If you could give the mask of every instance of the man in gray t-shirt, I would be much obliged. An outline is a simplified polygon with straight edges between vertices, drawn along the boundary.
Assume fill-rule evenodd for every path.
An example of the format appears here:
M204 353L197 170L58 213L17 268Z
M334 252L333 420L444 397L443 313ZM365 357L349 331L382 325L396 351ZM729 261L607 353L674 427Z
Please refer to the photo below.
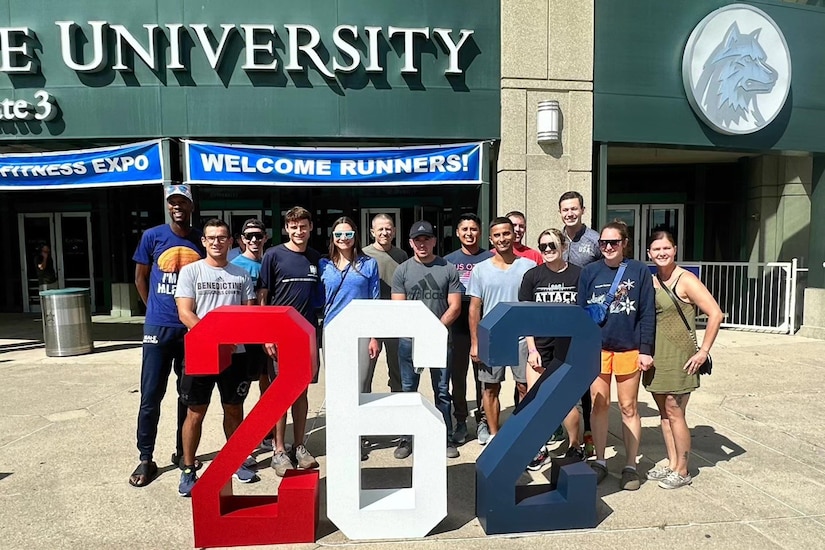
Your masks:
M513 249L515 231L512 221L504 216L492 220L489 233L490 242L494 246L496 253L493 257L476 265L470 277L466 294L470 296L469 321L471 340L470 355L473 361L478 361L478 325L483 315L487 315L499 302L518 302L518 293L524 274L536 265L532 260L517 257ZM501 385L505 376L505 366L487 365L480 363L478 377L483 387L483 406L490 435L488 440L479 436L479 444L486 444L498 431L500 407L499 396ZM523 400L527 390L526 385L525 366L522 362L518 365L511 367L519 396Z
M205 224L202 238L207 254L206 258L183 267L178 277L175 298L181 322L190 330L206 315L215 308L226 305L255 305L255 293L250 274L241 267L228 263L227 256L231 241L228 225L221 220L212 219ZM182 472L178 491L181 496L189 496L197 478L195 471L195 457L200 439L204 417L208 407L214 387L218 386L224 413L223 425L227 441L243 420L243 403L250 387L246 369L244 348L240 344L236 349L230 366L216 376L195 376L185 373L180 382L180 400L187 408L187 415L182 429L183 449L181 464ZM244 463L233 476L240 481L246 483L259 480L255 472Z
M420 221L413 224L410 234L410 244L414 252L414 256L399 266L394 274L392 288L392 300L421 300L447 328L457 319L461 309L462 286L455 266L434 254L436 240L433 227L429 222ZM452 440L451 401L449 392L450 372L448 367L450 363L450 347L448 343L446 363L443 368L430 368L430 373L436 406L443 415L447 429L447 458L457 458L459 454ZM399 343L399 359L402 383L402 391L411 392L418 391L420 376L415 370L412 359L412 339L402 338ZM399 459L407 458L412 453L412 442L407 438L403 438L394 454Z
M371 232L374 242L363 249L364 254L375 259L378 264L381 290L380 299L390 299L393 276L398 266L407 260L408 256L404 251L392 244L396 231L392 218L386 214L377 214L371 221ZM386 352L386 358L388 369L388 386L392 392L402 392L401 378L398 354L399 339L395 338L378 339L379 344ZM370 358L369 373L369 379L371 384L378 357Z

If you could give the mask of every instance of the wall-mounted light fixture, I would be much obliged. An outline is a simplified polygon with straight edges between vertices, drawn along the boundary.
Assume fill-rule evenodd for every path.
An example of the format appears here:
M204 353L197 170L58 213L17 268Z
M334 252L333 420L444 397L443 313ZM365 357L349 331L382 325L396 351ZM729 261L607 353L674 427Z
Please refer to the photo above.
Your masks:
M537 120L537 140L539 144L550 143L557 143L560 139L560 108L558 100L543 100L538 103Z

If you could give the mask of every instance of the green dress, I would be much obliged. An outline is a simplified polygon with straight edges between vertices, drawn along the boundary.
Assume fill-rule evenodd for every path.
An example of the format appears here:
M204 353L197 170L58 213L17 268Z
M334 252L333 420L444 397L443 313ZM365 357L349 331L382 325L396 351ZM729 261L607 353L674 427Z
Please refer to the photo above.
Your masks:
M697 352L695 343L678 313L676 306L665 290L656 287L655 292L656 322L656 334L654 358L654 367L643 374L643 384L650 393L679 394L689 393L700 387L699 374L690 375L683 368L688 359ZM693 305L680 301L677 294L677 301L692 330L695 331L695 309ZM673 285L674 294L679 279Z

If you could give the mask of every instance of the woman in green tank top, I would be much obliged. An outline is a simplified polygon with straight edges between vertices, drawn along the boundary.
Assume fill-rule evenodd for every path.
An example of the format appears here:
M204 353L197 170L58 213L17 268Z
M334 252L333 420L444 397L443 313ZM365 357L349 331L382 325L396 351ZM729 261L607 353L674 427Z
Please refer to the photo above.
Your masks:
M660 412L661 426L668 457L668 465L648 471L647 478L659 481L659 486L668 489L678 488L692 483L687 469L690 450L690 433L685 418L685 411L691 392L700 386L698 369L705 361L718 332L723 316L718 304L704 285L696 276L675 264L676 246L672 235L666 231L655 231L648 240L648 256L656 264L657 274L654 278L656 313L656 339L653 368L644 373L643 385L652 393ZM697 306L708 318L704 338L698 350L695 338L695 310ZM679 309L691 327L686 327ZM672 299L667 289L673 293Z

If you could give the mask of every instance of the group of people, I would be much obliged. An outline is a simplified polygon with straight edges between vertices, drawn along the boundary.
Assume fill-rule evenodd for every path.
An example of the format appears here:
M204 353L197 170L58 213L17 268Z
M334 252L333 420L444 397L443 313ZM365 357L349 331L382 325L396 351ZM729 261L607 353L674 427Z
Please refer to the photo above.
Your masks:
M362 248L357 225L348 216L339 217L330 228L330 245L325 257L307 245L314 228L310 211L296 206L285 213L286 242L265 250L266 226L258 219L246 220L240 234L243 252L228 260L232 238L226 222L212 218L201 231L191 227L192 195L187 185L167 186L166 197L171 223L146 230L135 253L137 289L146 306L137 440L140 462L128 481L138 488L150 483L158 471L153 457L162 400L171 371L177 373L178 423L176 450L171 460L182 469L178 493L189 496L201 465L196 457L202 424L214 388L217 384L224 412L224 432L228 439L241 422L250 383L257 381L262 395L278 373L278 352L274 344L236 346L231 365L216 376L189 376L183 370L183 336L208 312L220 306L249 304L292 306L316 328L331 321L354 299L420 300L450 330L445 367L429 369L435 403L447 426L446 456L454 459L469 438L468 371L472 364L477 408L474 419L478 444L486 445L500 430L500 390L508 365L486 365L478 358L478 325L499 302L531 301L549 303L600 304L608 311L601 330L602 372L581 400L581 415L575 406L562 422L569 442L566 456L589 458L600 483L608 476L605 456L612 375L616 378L627 462L621 474L621 488L632 491L640 486L636 465L641 427L636 405L640 380L652 392L661 414L668 463L647 473L664 488L678 488L691 482L687 467L691 441L684 414L690 393L700 385L697 370L705 360L721 323L721 310L697 277L675 265L676 249L672 235L660 230L648 242L648 256L658 269L655 279L645 264L623 256L628 242L627 227L618 221L607 224L599 234L583 224L584 204L581 194L568 191L558 200L563 229L546 229L539 234L537 251L523 244L527 218L516 210L491 221L489 228L490 250L481 242L482 222L474 213L461 214L455 229L461 248L441 258L435 254L437 239L433 225L424 220L413 222L408 234L412 257L393 244L396 230L392 217L380 213L371 220L372 244ZM392 392L418 392L421 371L412 363L412 339L372 339L361 350L369 366L358 381L362 392L370 393L379 355L385 352L389 387ZM305 445L308 403L306 390L292 406L293 445L286 444L286 416L279 418L259 448L273 451L271 465L280 477L293 468L318 468L318 463ZM564 364L568 339L526 336L520 343L520 363L509 366L516 383L516 401L523 399L544 371ZM233 476L240 482L257 481L256 459L250 456ZM708 315L708 325L701 346L695 343L695 305ZM393 455L401 460L413 453L413 438L401 436ZM544 445L527 468L537 470L551 459ZM368 459L371 443L363 441L362 459ZM318 380L318 364L313 366L313 382Z

